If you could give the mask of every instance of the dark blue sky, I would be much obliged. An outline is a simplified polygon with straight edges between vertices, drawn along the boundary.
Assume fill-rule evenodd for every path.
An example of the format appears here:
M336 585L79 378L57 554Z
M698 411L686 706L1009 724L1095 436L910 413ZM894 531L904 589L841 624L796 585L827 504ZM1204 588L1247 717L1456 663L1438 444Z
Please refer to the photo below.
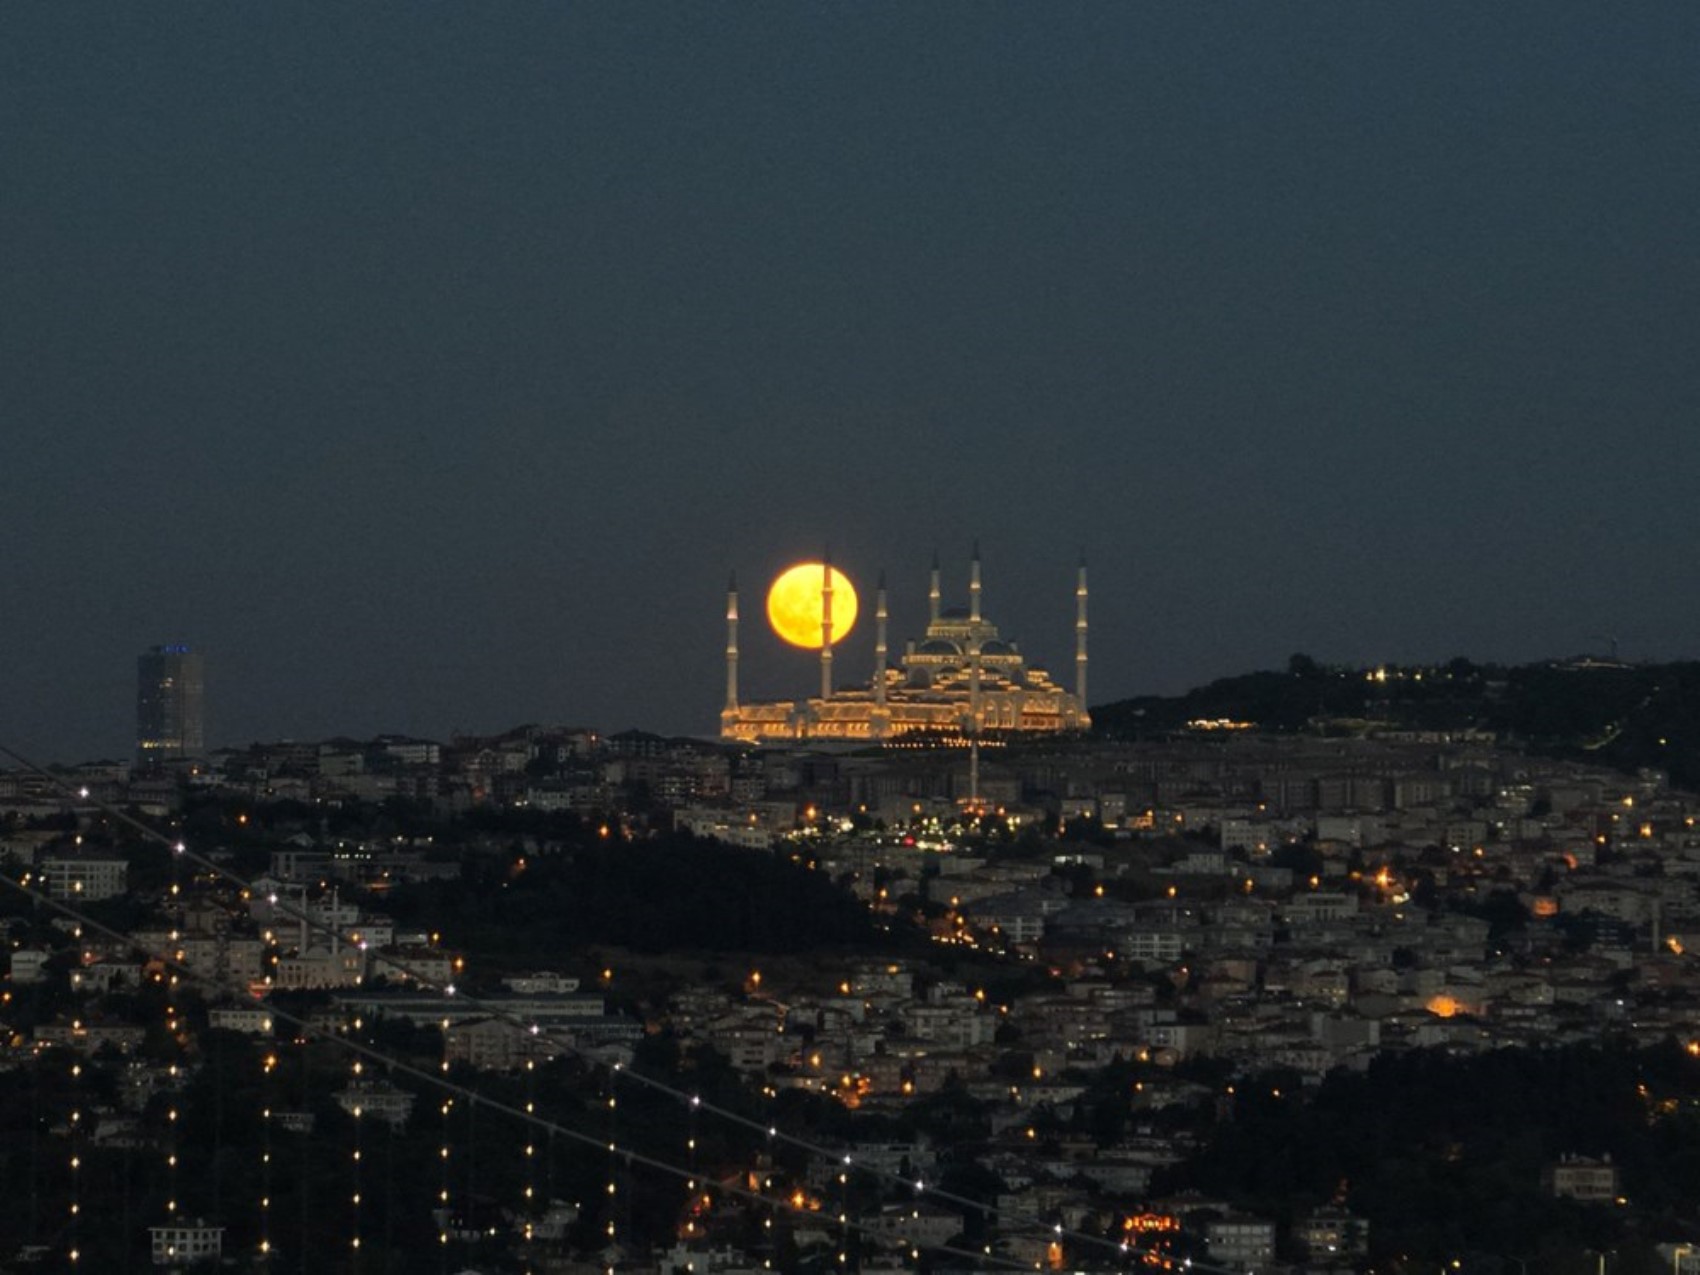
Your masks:
M895 637L918 627L935 543L959 589L970 539L984 543L988 613L1057 672L1069 665L1073 560L1084 545L1093 568L1094 700L1182 686L1307 651L1324 660L1529 659L1621 642L1632 658L1700 654L1695 431L1700 390L1700 8L1687 4L678 5L409 3L11 5L0 19L0 523L6 555L0 739L53 758L124 754L132 731L134 655L156 641L189 641L206 652L212 742L397 729L436 735L542 720L708 732L720 704L721 591L729 568L747 581L746 614L773 570L827 541L855 580L891 573ZM806 692L810 662L749 631L744 684L751 693ZM870 634L863 625L839 668L865 670Z

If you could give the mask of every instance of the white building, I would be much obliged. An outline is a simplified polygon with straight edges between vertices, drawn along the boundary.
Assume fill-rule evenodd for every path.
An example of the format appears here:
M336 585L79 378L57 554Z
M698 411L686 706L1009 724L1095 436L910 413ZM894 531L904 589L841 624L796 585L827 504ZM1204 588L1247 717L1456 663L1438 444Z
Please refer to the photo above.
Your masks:
M333 1094L339 1106L355 1117L383 1120L398 1129L404 1126L413 1108L415 1097L411 1092L383 1083L361 1082Z
M280 958L274 974L274 985L281 989L329 988L359 986L366 972L366 953L357 948L345 946L334 950L316 948Z
M1229 817L1222 820L1220 828L1220 847L1223 851L1260 856L1268 854L1277 843L1275 826L1268 821Z
M1349 919L1359 914L1357 895L1336 891L1313 890L1296 894L1283 906L1282 914L1291 924L1304 925Z
M960 1214L925 1200L916 1203L884 1207L877 1219L872 1220L869 1232L882 1241L899 1243L908 1248L922 1247L929 1248L944 1244L963 1231L963 1219Z
M31 984L41 981L51 954L46 950L30 948L23 948L12 951L10 962L10 976L14 984Z
M198 1218L193 1224L173 1224L149 1228L152 1242L152 1263L157 1266L169 1266L221 1258L224 1228L207 1224Z
M1185 939L1181 931L1174 929L1152 929L1142 928L1127 931L1121 934L1116 941L1116 949L1122 958L1130 960L1166 963L1174 962L1182 956L1185 946Z
M1273 1259L1275 1243L1275 1224L1271 1221L1243 1215L1232 1215L1208 1224L1206 1235L1208 1253L1211 1260L1247 1271L1254 1271L1269 1264Z
M520 995L553 994L571 994L579 991L580 979L550 971L538 971L533 973L507 976L502 979L503 986L513 993Z
M1358 1257L1367 1251L1369 1223L1340 1207L1324 1207L1317 1209L1301 1220L1295 1228L1296 1238L1313 1258Z
M372 977L383 977L402 983L419 983L433 987L441 987L452 984L462 965L462 959L451 953L435 947L408 946L373 955L371 971Z
M561 1053L565 1047L559 1041L499 1017L470 1018L453 1024L445 1031L445 1058L449 1063L464 1062L477 1069L506 1071L517 1069L529 1060L548 1059Z
M245 1034L262 1036L271 1034L274 1025L271 1011L262 1007L248 1006L211 1008L208 1015L210 1028L239 1032Z
M122 896L127 888L127 861L118 857L83 855L56 855L42 858L38 867L43 888L50 897L60 899L101 900Z
M1548 1165L1543 1173L1544 1183L1553 1196L1591 1202L1611 1202L1619 1196L1621 1189L1621 1177L1619 1166L1613 1164L1609 1154L1599 1159L1578 1155L1564 1155L1558 1162Z

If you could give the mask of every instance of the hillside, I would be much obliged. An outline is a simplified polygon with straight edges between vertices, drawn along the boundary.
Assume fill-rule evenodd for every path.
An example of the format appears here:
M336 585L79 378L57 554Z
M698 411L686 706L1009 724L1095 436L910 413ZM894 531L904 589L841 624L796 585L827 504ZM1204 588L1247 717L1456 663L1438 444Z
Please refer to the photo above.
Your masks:
M1484 665L1460 658L1441 665L1374 669L1327 667L1295 654L1284 671L1260 671L1220 679L1176 697L1146 696L1093 707L1094 732L1107 738L1153 738L1188 729L1188 722L1231 720L1275 732L1352 733L1369 730L1483 730L1546 755L1578 757L1627 770L1649 767L1667 770L1678 786L1700 788L1700 662L1630 665L1589 659L1514 666Z

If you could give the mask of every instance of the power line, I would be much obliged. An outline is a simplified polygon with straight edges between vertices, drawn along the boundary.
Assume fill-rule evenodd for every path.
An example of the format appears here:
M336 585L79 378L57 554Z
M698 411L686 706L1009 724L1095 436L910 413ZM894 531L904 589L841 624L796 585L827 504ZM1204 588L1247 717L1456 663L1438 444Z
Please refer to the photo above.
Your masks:
M272 1005L272 1016L296 1028L303 1035L330 1042L352 1053L460 1099L589 1148L608 1153L628 1166L641 1166L681 1180L694 1181L697 1176L693 1170L532 1113L389 1054L377 1048L314 1025L309 1020ZM100 922L68 904L41 893L5 873L0 873L0 883L109 939L124 943L146 956L172 967L180 979L229 993L241 991L237 985L224 985ZM805 1217L812 1216L809 1210L791 1205L790 1201L727 1182L719 1182L714 1189L769 1206L779 1206ZM926 1245L927 1249L982 1261L992 1260L1015 1270L1028 1270L1025 1264L947 1245ZM851 1228L866 1232L874 1228L850 1221ZM617 1075L630 1075L617 1064L611 1070Z
M618 1063L612 1064L536 1022L527 1019L394 958L386 957L385 964L413 982L515 1027L532 1037L545 1039L592 1066L606 1068L708 1114L806 1154L842 1165L845 1169L990 1218L996 1211L994 1206L875 1165L855 1163L854 1153L818 1144L709 1101ZM251 896L253 883L188 846L186 839L169 837L103 799L93 797L2 742L0 752L68 795L95 807L149 841L167 847L176 858L192 862ZM293 905L277 892L266 895L268 905L310 930L365 951L368 947L355 930L344 931ZM1158 1251L1058 1226L1051 1229L1052 1236L1126 1257L1153 1255ZM1189 1261L1189 1269L1233 1275L1230 1268ZM127 935L114 935L132 946L139 946ZM274 1012L287 1021L298 1021L274 1008ZM197 974L196 981L210 981Z

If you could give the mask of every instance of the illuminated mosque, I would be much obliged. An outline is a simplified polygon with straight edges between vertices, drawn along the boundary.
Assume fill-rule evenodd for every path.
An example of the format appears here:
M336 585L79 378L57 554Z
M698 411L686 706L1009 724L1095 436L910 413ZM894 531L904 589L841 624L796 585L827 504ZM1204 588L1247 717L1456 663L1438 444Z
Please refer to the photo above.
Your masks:
M727 608L726 698L720 721L722 738L752 742L815 740L884 741L912 734L963 744L986 735L1084 730L1091 725L1087 709L1087 572L1082 559L1076 581L1075 688L1071 693L1024 659L1017 646L981 615L981 559L976 545L970 567L968 608L943 608L939 564L935 554L930 576L929 621L922 639L908 641L898 668L888 662L886 593L883 572L876 590L874 672L868 685L834 689L832 647L848 626L833 627L834 592L850 594L839 606L854 618L855 598L847 580L826 562L795 569L776 581L775 589L797 570L820 571L820 584L810 586L808 598L820 604L819 634L796 635L785 630L771 595L768 609L781 638L820 650L821 683L818 698L740 703L738 692L738 593L735 579L729 584Z

